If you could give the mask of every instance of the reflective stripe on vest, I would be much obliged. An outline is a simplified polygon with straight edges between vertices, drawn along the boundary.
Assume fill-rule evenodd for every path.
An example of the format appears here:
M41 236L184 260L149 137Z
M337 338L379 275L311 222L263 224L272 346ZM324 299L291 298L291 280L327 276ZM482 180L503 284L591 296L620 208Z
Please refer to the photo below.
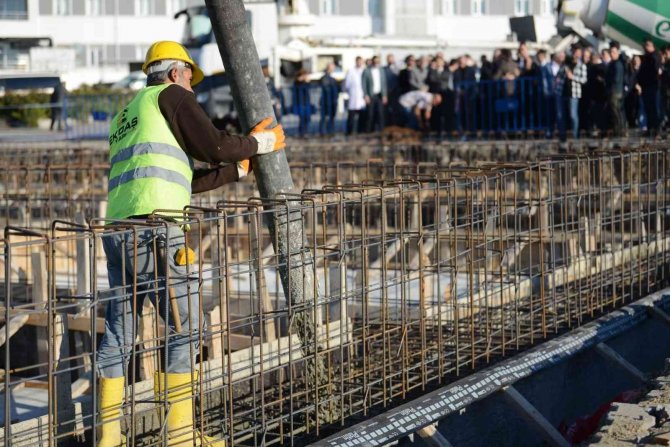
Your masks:
M189 195L191 194L191 183L182 175L173 171L154 166L148 167L140 167L136 168L131 171L126 171L122 174L109 180L108 189L111 191L117 187L124 184L137 179L152 178L157 178L178 184L188 191Z
M158 166L145 166L143 167L136 167L129 171L125 171L119 175L109 179L108 187L108 191L111 191L120 185L136 179L154 177L179 184L191 194L191 183L189 179L180 173L175 171ZM140 143L121 150L112 157L111 162L112 166L117 166L121 163L143 155L162 155L171 157L188 166L192 171L192 166L191 161L182 149L170 145L157 143Z
M170 156L181 161L187 165L191 165L191 161L184 151L182 149L167 144L153 143L139 143L123 149L119 151L112 157L110 161L112 165L128 160L132 157L135 156L150 154L157 154Z
M190 204L191 186L193 171L193 161L180 147L158 105L158 94L170 85L164 84L157 86L146 87L113 119L109 135L111 167L108 184L108 202L107 217L111 219L121 219L133 216L150 214L157 209L166 209L181 210Z

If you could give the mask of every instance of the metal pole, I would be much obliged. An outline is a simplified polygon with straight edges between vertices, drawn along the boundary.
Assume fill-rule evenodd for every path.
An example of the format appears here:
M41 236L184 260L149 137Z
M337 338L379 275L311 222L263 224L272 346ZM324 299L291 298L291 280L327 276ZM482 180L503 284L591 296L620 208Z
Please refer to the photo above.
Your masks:
M242 0L205 0L213 30L231 88L235 106L243 130L247 132L265 117L271 116L276 119L259 61L257 52ZM281 212L279 206L268 223L279 262L279 273L285 295L291 306L301 306L314 302L314 290L313 259L305 241L301 211L294 207L295 203L288 202L287 211ZM282 199L285 194L293 192L294 186L285 151L252 158L253 169L261 198ZM307 383L313 384L323 391L313 395L317 404L327 397L326 389L322 387L327 381L327 372L322 359L316 355L317 339L317 329L314 325L312 315L315 309L306 310L288 316L294 322L292 327L301 339L302 350L307 361ZM321 414L320 421L333 420L337 415ZM317 405L318 413L326 411L327 404Z

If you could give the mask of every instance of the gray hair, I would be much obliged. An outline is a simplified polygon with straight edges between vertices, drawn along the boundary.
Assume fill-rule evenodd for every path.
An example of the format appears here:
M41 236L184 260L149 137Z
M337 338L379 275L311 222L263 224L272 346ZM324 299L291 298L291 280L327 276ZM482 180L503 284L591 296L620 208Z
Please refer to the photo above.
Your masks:
M183 62L176 60L167 59L154 62L148 67L147 72L147 85L161 84L165 82L168 78L170 71L174 68L181 66L186 66Z

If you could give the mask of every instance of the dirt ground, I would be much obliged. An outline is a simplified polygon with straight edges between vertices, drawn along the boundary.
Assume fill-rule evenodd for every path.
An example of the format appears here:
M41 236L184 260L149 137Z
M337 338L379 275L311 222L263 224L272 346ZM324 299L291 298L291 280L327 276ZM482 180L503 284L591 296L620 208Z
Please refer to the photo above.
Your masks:
M613 403L603 420L599 429L585 445L600 446L630 446L663 445L670 446L670 370L666 370L665 374L657 377L651 381L649 387L650 391L636 403Z

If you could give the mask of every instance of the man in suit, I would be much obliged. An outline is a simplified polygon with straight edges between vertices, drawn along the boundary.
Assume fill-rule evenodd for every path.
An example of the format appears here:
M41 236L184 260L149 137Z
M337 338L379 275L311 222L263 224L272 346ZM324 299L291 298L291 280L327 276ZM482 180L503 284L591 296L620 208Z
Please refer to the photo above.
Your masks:
M319 130L321 136L329 135L333 135L334 131L334 122L337 111L339 92L340 88L338 82L332 75L335 70L335 63L328 63L324 75L319 82L321 88L320 111L320 121Z
M434 108L431 117L431 129L440 135L444 132L453 130L454 109L453 98L453 90L454 86L453 79L454 74L447 66L443 58L438 56L434 61L434 67L430 69L427 81L430 93L436 93L441 95L443 100L438 107ZM452 101L445 101L448 96Z
M622 136L625 125L623 113L623 102L625 91L625 67L620 55L620 51L618 47L612 46L610 50L611 61L607 66L605 79L606 93L608 100L609 111L613 133L617 137Z
M660 122L659 117L659 107L660 75L662 71L661 59L659 54L656 50L653 40L649 38L645 38L643 42L644 50L642 57L642 63L638 73L637 82L641 89L643 103L648 123L648 134L653 137L657 136L659 129Z
M375 131L378 127L379 131L383 130L385 125L384 108L387 104L388 98L387 80L385 74L380 65L380 60L378 56L373 56L371 65L364 70L362 78L363 90L365 97L365 102L368 110L367 117L367 132Z
M416 66L416 58L412 55L408 55L405 59L405 68L399 71L399 76L398 80L399 84L399 94L402 95L414 89L411 84L411 80L412 74Z
M385 120L388 125L395 125L399 124L398 115L400 115L400 108L398 102L400 91L399 76L400 70L396 63L394 54L387 54L387 65L383 69L386 79L388 100L385 112Z
M545 50L539 50L537 54L538 64L539 64L542 83L542 92L544 100L544 106L541 110L542 117L542 122L547 124L547 137L551 138L553 133L555 122L556 124L556 104L555 87L555 75L558 71L558 66L555 58L550 59Z

